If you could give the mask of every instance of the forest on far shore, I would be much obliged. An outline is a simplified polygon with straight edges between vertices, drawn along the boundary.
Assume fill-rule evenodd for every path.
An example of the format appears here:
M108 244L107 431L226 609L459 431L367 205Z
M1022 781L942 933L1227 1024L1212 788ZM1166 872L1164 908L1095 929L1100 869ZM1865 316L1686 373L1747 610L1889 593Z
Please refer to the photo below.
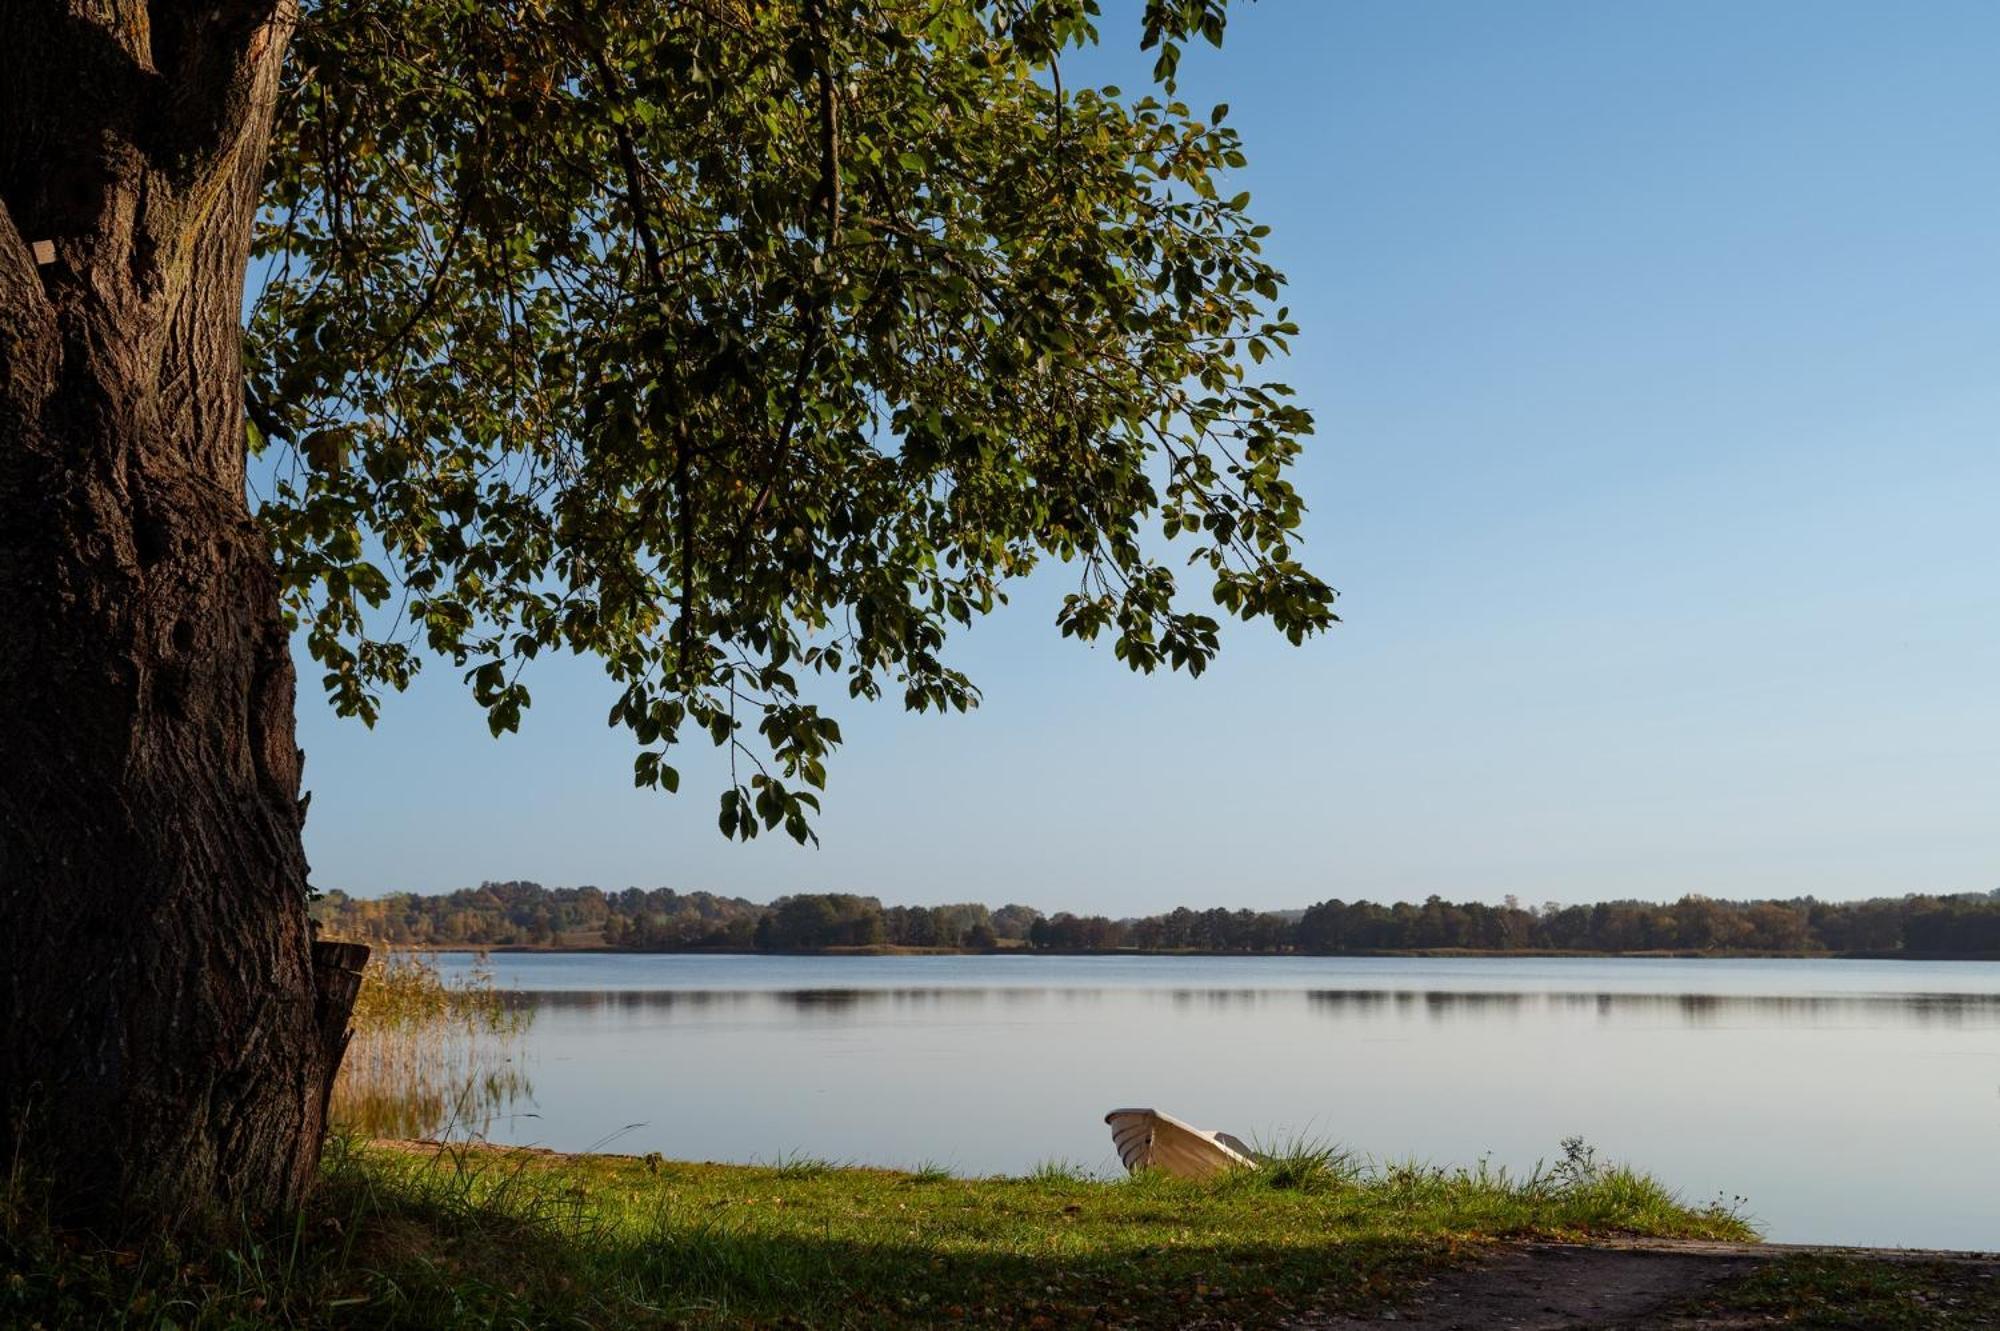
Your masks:
M764 904L700 891L544 887L532 882L507 880L433 896L401 892L367 899L332 890L313 904L314 915L328 936L415 947L516 946L664 951L810 951L878 948L1330 954L1419 950L1622 953L1647 952L1906 955L1932 957L2000 957L2000 893L1910 896L1841 903L1806 898L1731 902L1690 894L1675 902L1613 901L1587 905L1448 902L1435 895L1420 904L1329 900L1296 912L1188 908L1126 920L1043 911L1023 905L885 906L875 897L845 893L797 894Z

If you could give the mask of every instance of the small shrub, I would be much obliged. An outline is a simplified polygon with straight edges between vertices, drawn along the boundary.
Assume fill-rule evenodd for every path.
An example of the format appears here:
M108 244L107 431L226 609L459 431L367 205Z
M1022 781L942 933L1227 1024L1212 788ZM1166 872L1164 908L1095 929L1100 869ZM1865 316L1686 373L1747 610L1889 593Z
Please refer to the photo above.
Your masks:
M1596 1150L1578 1134L1561 1139L1563 1158L1553 1168L1551 1175L1559 1191L1586 1187L1602 1178L1603 1169L1598 1160Z

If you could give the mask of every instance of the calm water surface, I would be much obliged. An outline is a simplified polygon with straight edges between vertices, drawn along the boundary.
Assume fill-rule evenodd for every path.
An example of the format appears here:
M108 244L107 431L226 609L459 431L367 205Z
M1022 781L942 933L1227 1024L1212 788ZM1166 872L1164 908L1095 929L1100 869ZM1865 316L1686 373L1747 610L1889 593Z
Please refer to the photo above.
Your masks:
M1053 1157L1115 1171L1103 1113L1120 1105L1152 1105L1256 1141L1310 1133L1377 1159L1533 1166L1571 1133L1668 1181L1692 1201L1740 1197L1774 1240L2000 1248L2000 964L1830 961L1040 957L835 958L505 954L490 959L500 987L520 991L536 1012L522 1055L532 1093L487 1129L500 1142L750 1162L797 1154L875 1164L941 1163L963 1173L1021 1172Z

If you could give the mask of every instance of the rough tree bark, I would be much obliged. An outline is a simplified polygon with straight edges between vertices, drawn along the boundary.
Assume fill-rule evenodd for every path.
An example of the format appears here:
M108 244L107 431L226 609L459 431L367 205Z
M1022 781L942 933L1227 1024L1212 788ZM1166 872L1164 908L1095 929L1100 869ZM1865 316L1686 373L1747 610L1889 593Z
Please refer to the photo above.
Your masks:
M249 238L293 0L15 0L0 7L0 950L0 1154L54 1180L57 1200L81 1217L154 1221L212 1208L258 1211L295 1202L313 1176L351 983L316 984L308 922L291 668L271 553L246 506L239 324ZM36 242L52 242L53 261L37 263Z

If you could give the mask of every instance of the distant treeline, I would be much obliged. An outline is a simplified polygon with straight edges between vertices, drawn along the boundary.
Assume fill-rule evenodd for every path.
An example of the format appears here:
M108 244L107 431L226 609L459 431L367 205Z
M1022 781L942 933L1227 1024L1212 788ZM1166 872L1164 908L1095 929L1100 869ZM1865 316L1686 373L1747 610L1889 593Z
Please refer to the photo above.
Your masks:
M699 891L543 887L533 882L491 882L436 897L404 893L366 899L331 891L314 905L314 914L331 935L403 945L601 947L643 951L722 950L799 951L881 947L968 949L1015 948L1071 952L1134 950L1248 953L1329 953L1425 950L1623 952L1898 953L1932 956L2000 956L2000 892L1823 903L1811 898L1730 903L1692 894L1670 904L1635 901L1529 908L1510 897L1503 904L1449 903L1434 895L1421 904L1326 901L1299 912L1180 908L1164 914L1128 919L1044 913L1023 905L884 906L874 897L840 893L790 895L766 905Z

